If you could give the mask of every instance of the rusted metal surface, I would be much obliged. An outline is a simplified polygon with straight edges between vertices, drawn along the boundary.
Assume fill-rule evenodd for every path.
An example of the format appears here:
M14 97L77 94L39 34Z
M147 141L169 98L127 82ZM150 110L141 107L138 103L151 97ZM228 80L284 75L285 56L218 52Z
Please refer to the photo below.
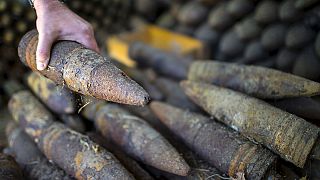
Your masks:
M58 86L52 81L51 80L44 77L38 73L33 72L27 76L27 81L28 85L35 95L40 98L43 103L52 111L58 114L67 114L74 113L76 109L76 104L74 95L66 87Z
M204 116L177 108L167 104L159 102L151 102L151 109L155 112L162 122L184 141L188 146L205 159L220 170L232 177L236 177L237 173L245 173L246 178L251 179L262 179L273 164L276 158L274 154L258 145L256 145L247 140L236 132L231 130L219 123Z
M144 66L149 66L151 67L159 73L163 75L177 79L185 79L187 75L187 72L189 64L188 61L184 60L183 58L179 57L176 55L168 53L165 52L147 45L141 42L135 42L130 45L129 50L129 57L136 61L141 65Z
M279 155L284 159L291 162L299 167L303 167L319 135L319 128L294 115L281 110L263 101L240 93L232 90L207 84L188 81L185 81L181 84L186 93L196 104L200 105L203 109L216 118L230 127L238 131L244 135L264 145Z
M31 138L36 142L39 148L48 159L53 161L70 175L78 179L133 179L132 175L127 171L111 153L107 151L97 144L91 141L88 137L76 132L57 122L54 122L54 118L36 98L29 91L21 91L12 97L9 103L9 108L14 118Z
M73 179L57 166L49 162L46 158L41 152L33 141L28 136L23 130L19 128L15 124L15 127L9 127L7 135L10 147L18 163L23 169L24 175L31 179L54 179L69 180Z
M133 159L128 156L115 144L105 139L100 135L98 133L92 132L87 133L87 135L95 142L105 148L109 151L116 156L117 160L118 158L119 160L130 173L132 173L135 178L139 180L153 180L154 178L146 171Z
M106 104L98 110L95 122L96 128L100 131L103 136L111 140L127 153L143 163L154 167L158 169L182 176L186 176L189 172L190 168L183 158L179 154L172 145L146 122L138 117L134 116L125 110L118 106L113 104Z
M3 180L23 180L22 172L19 166L15 160L14 159L14 158L8 155L0 153L0 179Z
M60 41L54 45L51 54L50 62L48 68L40 73L52 80L56 83L62 85L66 85L69 89L82 94L92 96L96 98L120 103L136 105L144 105L149 101L149 97L146 91L124 73L112 64L109 57L103 57L91 50L85 48L81 45L75 42L67 41ZM38 40L38 32L34 30L27 33L22 39L19 45L18 51L20 59L24 64L30 67L33 71L37 71L36 66L35 54Z
M300 77L287 73L271 69L261 67L219 62L207 61L199 61L193 63L190 67L188 77L189 80L194 81L200 81L213 84L242 92L259 98L268 99L276 99L290 97L311 96L320 94L320 84L316 82Z

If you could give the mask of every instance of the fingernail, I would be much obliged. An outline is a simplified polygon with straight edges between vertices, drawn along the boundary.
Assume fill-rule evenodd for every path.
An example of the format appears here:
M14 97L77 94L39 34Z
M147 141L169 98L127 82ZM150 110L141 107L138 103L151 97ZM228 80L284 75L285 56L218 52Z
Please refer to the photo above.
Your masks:
M40 72L41 71L45 69L45 64L40 62L38 62L37 64L37 68Z

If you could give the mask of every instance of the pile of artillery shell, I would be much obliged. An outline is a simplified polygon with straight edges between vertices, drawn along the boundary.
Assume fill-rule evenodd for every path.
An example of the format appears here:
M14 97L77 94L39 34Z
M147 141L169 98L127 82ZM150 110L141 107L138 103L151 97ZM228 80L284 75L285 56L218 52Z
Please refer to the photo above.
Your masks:
M151 105L152 109L166 126L183 139L188 146L213 165L219 168L223 173L227 173L230 177L235 177L237 173L244 172L246 177L249 179L260 179L265 176L267 171L273 164L275 157L272 153L258 145L256 145L246 140L235 132L220 124L201 115L182 110L166 104L158 102L152 102ZM251 167L252 163L256 166Z
M9 108L14 118L29 136L36 142L38 147L47 158L55 163L73 177L80 179L94 177L98 179L132 179L132 175L125 169L113 155L97 144L93 142L87 137L72 130L57 122L54 122L54 118L36 98L29 91L21 91L12 97L9 104Z

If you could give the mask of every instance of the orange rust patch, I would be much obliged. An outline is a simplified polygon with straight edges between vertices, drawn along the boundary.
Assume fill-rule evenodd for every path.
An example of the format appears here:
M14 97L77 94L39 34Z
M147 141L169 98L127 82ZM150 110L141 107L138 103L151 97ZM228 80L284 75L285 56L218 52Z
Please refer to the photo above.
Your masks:
M81 166L83 159L83 152L78 152L75 157L74 160L74 161L76 165L76 170L75 177L78 179L82 179L82 176L81 176L83 172Z
M248 144L244 144L242 145L241 145L236 153L235 157L234 157L230 163L229 169L228 172L229 176L233 177L235 176L238 169L238 165L239 161L241 161L243 155L248 148L249 145Z
M34 71L37 71L36 66L36 54L35 54L38 42L38 35L36 35L32 37L26 48L26 55L25 53L26 58L26 62L30 68Z
M48 158L48 159L52 159L51 153L51 149L53 149L53 143L56 142L57 139L61 133L62 132L57 129L55 129L51 132L53 133L48 136L50 137L45 138L44 141L44 146L43 148L45 153Z

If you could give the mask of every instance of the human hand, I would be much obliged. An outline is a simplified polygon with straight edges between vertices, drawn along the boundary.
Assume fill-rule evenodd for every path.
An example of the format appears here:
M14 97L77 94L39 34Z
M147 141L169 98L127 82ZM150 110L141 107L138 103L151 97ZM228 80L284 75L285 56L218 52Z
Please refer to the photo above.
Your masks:
M41 71L45 69L49 62L51 49L54 42L58 40L66 40L75 41L94 51L99 52L99 48L95 39L93 29L91 25L83 19L69 9L63 4L57 0L34 0L34 6L36 10L37 18L36 24L39 35L38 40L38 44L36 54L36 59L37 69Z

